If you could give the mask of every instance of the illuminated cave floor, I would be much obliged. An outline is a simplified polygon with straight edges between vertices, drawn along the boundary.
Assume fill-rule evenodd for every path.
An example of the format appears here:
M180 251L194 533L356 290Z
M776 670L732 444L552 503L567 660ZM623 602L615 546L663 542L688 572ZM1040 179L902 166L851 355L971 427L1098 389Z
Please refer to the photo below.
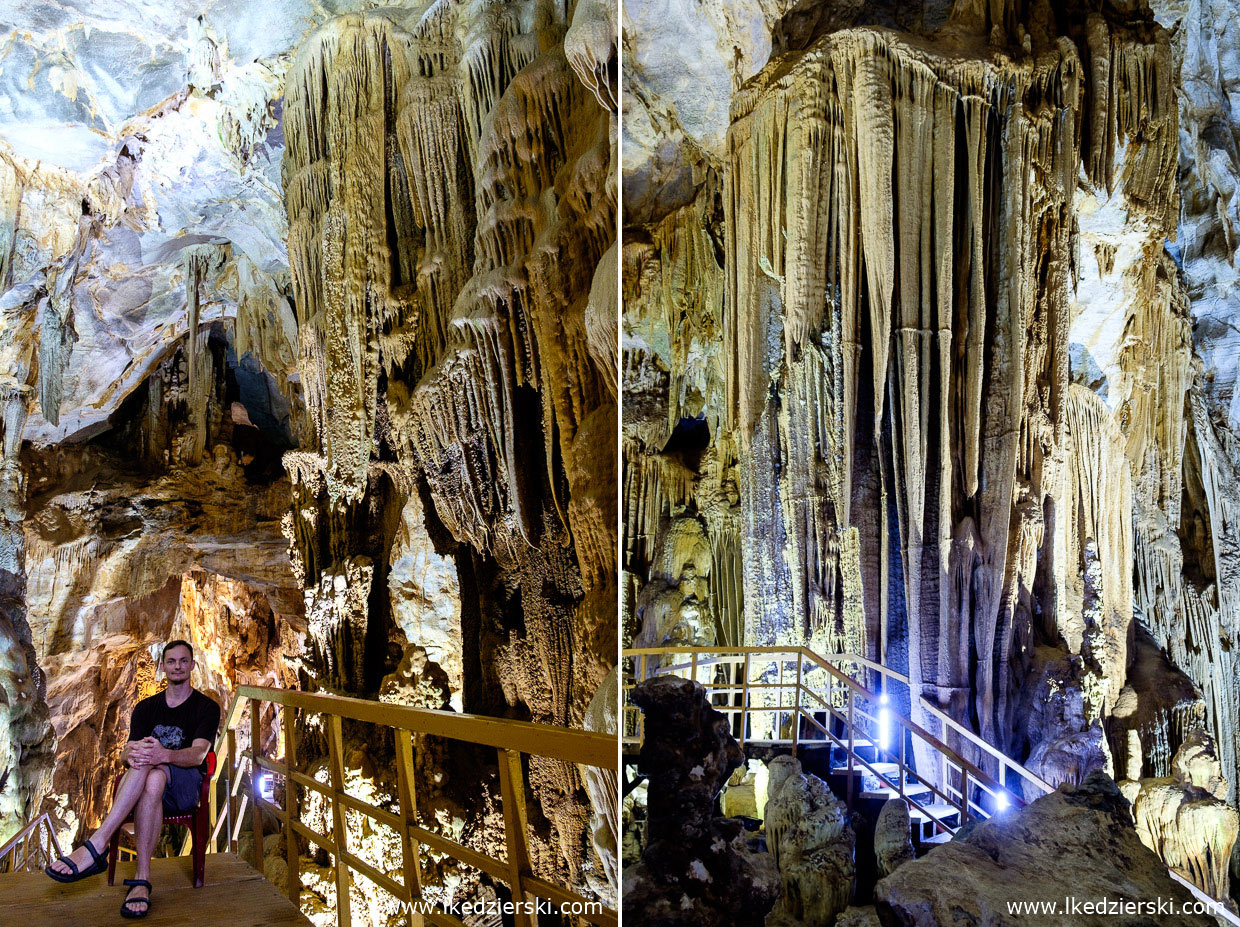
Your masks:
M234 854L212 854L206 858L206 884L198 890L192 887L191 857L160 858L152 861L153 898L150 914L140 922L151 927L194 924L239 927L310 927L311 923L276 887ZM105 874L70 884L57 883L39 871L0 875L0 924L48 927L94 927L106 924L138 923L121 919L120 908L126 889L121 880L133 876L134 862L118 862L115 886L108 886Z

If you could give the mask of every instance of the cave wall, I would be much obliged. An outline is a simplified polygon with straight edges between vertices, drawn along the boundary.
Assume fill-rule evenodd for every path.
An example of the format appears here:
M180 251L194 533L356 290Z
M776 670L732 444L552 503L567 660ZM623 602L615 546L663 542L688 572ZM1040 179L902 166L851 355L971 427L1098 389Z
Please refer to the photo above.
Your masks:
M388 5L288 1L237 15L185 7L114 19L109 43L82 44L82 21L17 12L23 34L5 61L29 86L0 81L16 108L0 117L0 354L3 358L4 675L11 725L0 752L0 837L48 807L67 838L98 819L132 702L156 689L156 644L182 634L200 649L196 684L226 703L237 684L273 684L580 727L615 661L616 375L615 11L605 4L459 2ZM533 759L530 771L536 871L615 899L614 861L578 769ZM489 850L501 842L493 756L420 742L425 824ZM396 801L391 751L361 726L349 732L349 773L387 804ZM130 52L150 57L148 84L98 80L100 64L124 68ZM491 891L473 874L444 863L440 893ZM334 884L305 867L318 917L335 909ZM311 722L297 733L313 767L326 745ZM365 838L357 853L388 869L390 848ZM361 888L356 903L378 916L381 893Z
M1222 5L983 3L911 7L825 3L799 8L757 3L686 19L674 48L651 24L659 4L633 4L626 32L624 302L624 633L646 647L674 641L807 645L825 654L853 649L910 675L912 692L892 694L923 728L939 730L922 697L1057 784L1100 768L1119 778L1172 780L1176 752L1199 733L1214 738L1227 789L1202 798L1221 823L1237 793L1228 524L1235 426L1228 420L1235 355L1228 351L1235 244L1230 234L1235 136L1230 94L1234 55ZM1198 868L1193 878L1225 893L1225 881ZM1196 839L1187 824L1170 842Z

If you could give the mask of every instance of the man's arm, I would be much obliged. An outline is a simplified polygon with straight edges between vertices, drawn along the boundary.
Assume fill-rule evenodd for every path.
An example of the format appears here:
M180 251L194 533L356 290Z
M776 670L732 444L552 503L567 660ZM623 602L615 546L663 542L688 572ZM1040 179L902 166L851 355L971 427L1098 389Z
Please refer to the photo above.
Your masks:
M139 702L132 712L129 736L129 740L123 751L123 759L126 765L134 768L151 764L136 760L133 750L138 744L148 740L155 740L150 737L151 727L144 710L145 702Z
M153 738L147 738L141 741L131 742L128 746L128 757L131 765L156 765L167 764L190 768L199 766L205 759L212 746L210 742L202 738L195 738L189 747L173 750L166 749Z

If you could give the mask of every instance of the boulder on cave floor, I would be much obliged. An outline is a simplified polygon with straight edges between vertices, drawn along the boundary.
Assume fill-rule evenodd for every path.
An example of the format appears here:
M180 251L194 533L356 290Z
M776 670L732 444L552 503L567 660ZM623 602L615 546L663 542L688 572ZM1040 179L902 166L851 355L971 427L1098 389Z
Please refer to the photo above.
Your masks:
M1184 905L1195 901L1190 892L1172 878L1159 858L1139 840L1127 801L1109 776L1095 771L1080 786L1065 785L1018 811L979 824L919 859L904 864L877 884L874 894L881 923L906 927L1042 927L1157 927L1217 927L1210 915L1181 913ZM1057 904L1057 913L1040 914L1018 911L1020 902ZM1116 909L1126 902L1141 903L1147 908Z

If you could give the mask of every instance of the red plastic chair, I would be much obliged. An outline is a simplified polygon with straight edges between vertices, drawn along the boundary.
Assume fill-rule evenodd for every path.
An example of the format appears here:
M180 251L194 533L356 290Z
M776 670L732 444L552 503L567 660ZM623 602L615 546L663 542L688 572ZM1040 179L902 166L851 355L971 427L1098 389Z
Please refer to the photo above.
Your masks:
M202 887L205 880L205 860L209 822L209 796L217 761L215 751L209 751L206 757L207 772L202 781L199 804L192 811L177 815L164 815L164 822L187 826L191 831L192 849L193 883L195 888ZM116 865L119 854L120 827L110 840L108 863L108 884L113 886ZM120 773L114 779L113 798L125 773ZM132 812L122 826L133 822Z

